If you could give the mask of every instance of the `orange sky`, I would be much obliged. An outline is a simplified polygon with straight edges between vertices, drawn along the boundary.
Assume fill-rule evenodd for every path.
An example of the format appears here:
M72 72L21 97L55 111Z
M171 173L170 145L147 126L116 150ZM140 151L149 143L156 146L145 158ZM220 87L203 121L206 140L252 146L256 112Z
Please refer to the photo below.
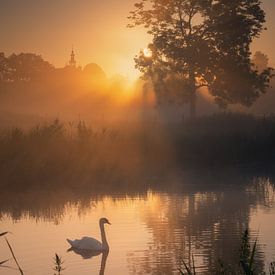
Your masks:
M8 54L15 52L32 52L40 54L47 60L59 67L63 67L68 60L72 45L74 45L78 64L82 66L90 62L95 62L102 66L105 71L108 75L119 73L132 78L139 73L134 68L134 63L133 58L140 49L146 46L149 38L142 29L127 29L127 17L136 0L32 0L9 0L0 2L0 32L1 42L0 50ZM274 63L275 55L273 48L275 40L273 33L275 33L275 4L274 0L264 0L264 7L267 13L268 25L268 30L262 35L261 39L254 43L253 50L261 50L269 55L272 63Z

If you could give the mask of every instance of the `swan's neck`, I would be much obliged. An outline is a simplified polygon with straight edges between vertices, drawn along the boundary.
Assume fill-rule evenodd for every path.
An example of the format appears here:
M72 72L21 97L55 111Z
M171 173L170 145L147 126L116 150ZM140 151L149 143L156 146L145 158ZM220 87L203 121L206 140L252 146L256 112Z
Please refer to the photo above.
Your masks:
M109 250L109 246L107 242L105 230L104 225L103 223L100 223L100 229L101 233L102 245L104 250Z

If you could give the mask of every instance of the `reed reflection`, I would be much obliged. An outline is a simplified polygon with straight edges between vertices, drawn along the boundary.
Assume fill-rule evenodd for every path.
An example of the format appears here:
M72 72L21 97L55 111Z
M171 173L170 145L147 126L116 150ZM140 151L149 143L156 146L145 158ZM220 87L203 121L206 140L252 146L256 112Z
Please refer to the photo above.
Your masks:
M132 274L173 274L181 264L182 259L192 267L192 254L194 254L196 266L199 272L207 273L212 272L217 267L219 259L229 264L236 263L231 268L238 270L242 234L249 226L249 222L251 215L251 210L258 205L270 205L274 200L274 196L270 193L273 189L266 180L261 179L254 183L251 187L227 188L223 191L218 190L214 191L194 191L190 193L174 194L166 194L150 193L147 199L151 202L147 208L142 210L142 220L147 226L153 237L146 251L133 253L129 254L129 262ZM257 256L257 272L261 273L264 269L264 256L259 245L258 245ZM251 232L251 241L255 240L259 232Z
M236 185L228 184L224 185L190 186L184 185L174 191L156 190L118 194L87 194L79 194L69 193L46 195L31 194L17 197L17 198L5 196L0 201L0 213L2 222L8 215L12 220L31 219L38 221L52 221L59 226L68 222L68 217L74 213L80 218L84 217L92 221L96 220L93 213L102 214L100 209L104 209L109 216L116 220L115 225L110 233L110 241L111 259L123 250L127 256L127 264L130 274L175 274L183 258L187 263L191 263L192 253L194 255L198 272L210 272L220 258L227 263L238 263L241 236L245 229L249 227L249 222L255 208L260 205L267 207L274 203L273 186L270 179L260 178L255 180L248 180L248 184L241 185L236 178ZM259 272L264 271L264 256L259 245L257 255L257 267ZM87 252L72 250L84 259L89 259L101 255ZM104 274L108 255L102 253L100 272ZM251 242L255 239L258 232L252 232ZM141 249L139 245L141 241L144 245ZM138 229L135 224L141 225ZM139 231L144 227L144 232ZM140 236L134 240L136 235ZM80 225L77 230L81 229Z

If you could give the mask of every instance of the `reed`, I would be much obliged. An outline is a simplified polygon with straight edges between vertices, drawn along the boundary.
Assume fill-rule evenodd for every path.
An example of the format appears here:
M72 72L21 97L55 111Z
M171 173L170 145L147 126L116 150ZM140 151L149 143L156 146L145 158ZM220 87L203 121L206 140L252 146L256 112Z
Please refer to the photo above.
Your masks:
M7 231L5 232L0 233L0 237L4 236L10 232ZM1 266L5 263L9 261L7 260L3 260L5 261L0 261L0 266Z
M88 186L96 182L105 182L99 187L104 187L108 190L117 183L128 185L129 181L149 173L160 176L164 171L178 167L182 169L197 168L206 168L221 169L226 166L235 166L246 165L250 167L257 165L265 167L275 162L275 117L257 117L241 114L220 114L200 118L179 124L172 123L168 124L146 121L142 124L130 126L120 125L115 128L92 128L82 121L72 124L63 123L58 120L35 126L28 131L17 127L0 133L0 172L1 178L0 189L19 191L30 189L58 189L60 182L67 182L60 188L69 187Z
M250 249L249 238L249 234L248 229L246 229L243 235L242 239L242 243L240 259L240 263L242 268L245 275L251 275L255 274L255 267L254 269L255 261L255 256L257 243L257 239L255 240L252 250Z
M0 237L5 235L9 233L7 230L6 232L0 233Z
M275 275L275 262L271 262L273 263L270 263L269 270L270 275Z
M54 266L53 270L57 272L58 273L53 274L56 275L61 275L61 271L65 270L65 268L63 266L64 262L61 257L57 254L55 254L54 261Z
M184 262L186 261L182 260L182 263L186 271L186 275L196 275L196 271L194 259L194 255L192 253L192 266L188 267L188 265ZM184 271L181 267L179 270L179 271L181 275L185 275Z
M239 264L235 265L240 267L237 270L232 267L232 265L228 265L220 259L218 260L216 268L212 272L212 274L221 275L241 275L239 274L248 275L275 275L275 262L271 262L269 265L269 272L267 273L263 272L263 273L258 270L257 269L256 257L257 243L257 239L253 242L252 250L249 241L249 233L248 229L244 231L241 240L241 246L239 260ZM182 260L183 267L180 267L179 270L180 275L195 275L196 271L193 253L192 256L192 266L189 266Z
M7 262L9 261L7 260L3 260L5 261L1 261L0 264L1 265L2 265Z
M17 259L16 258L11 245L10 244L7 238L5 237L6 242L9 248L13 258L16 264L21 275L24 275L23 271L20 266Z

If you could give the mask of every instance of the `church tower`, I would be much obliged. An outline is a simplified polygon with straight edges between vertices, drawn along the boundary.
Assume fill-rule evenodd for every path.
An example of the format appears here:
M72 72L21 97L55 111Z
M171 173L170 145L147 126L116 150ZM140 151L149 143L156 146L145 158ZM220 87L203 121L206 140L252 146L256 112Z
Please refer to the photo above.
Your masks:
M74 67L76 67L76 63L74 50L72 47L71 57L69 62L69 66Z

